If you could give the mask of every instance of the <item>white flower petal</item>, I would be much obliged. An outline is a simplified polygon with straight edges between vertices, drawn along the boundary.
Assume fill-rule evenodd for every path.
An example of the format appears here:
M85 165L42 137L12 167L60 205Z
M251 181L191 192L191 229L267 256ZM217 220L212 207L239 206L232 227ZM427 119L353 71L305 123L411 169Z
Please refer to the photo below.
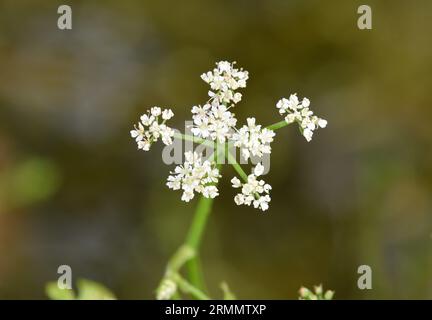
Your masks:
M264 170L264 166L260 163L259 163L255 166L254 170L254 174L255 176L259 176L263 174Z

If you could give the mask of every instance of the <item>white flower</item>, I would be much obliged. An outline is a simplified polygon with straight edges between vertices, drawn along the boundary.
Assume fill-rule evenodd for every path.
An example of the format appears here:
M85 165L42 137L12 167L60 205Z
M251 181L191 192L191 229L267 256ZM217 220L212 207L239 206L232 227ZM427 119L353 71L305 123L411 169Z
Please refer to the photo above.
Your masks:
M243 157L247 160L251 156L257 156L261 157L265 154L270 154L271 150L270 143L272 142L275 135L274 131L267 129L268 128L261 129L261 125L256 125L255 122L256 122L255 118L247 118L247 125L245 125L237 132L232 135L232 139L235 146L240 148Z
M214 198L219 195L218 190L216 186L207 186L206 188L205 186L202 192L203 196L207 198Z
M145 140L140 140L142 141L138 141L138 149L141 149L145 151L149 151L151 144L149 141Z
M234 130L237 120L234 114L229 111L226 106L218 103L215 99L211 104L206 104L203 106L194 106L191 111L194 124L191 130L193 135L204 139L209 138L212 140L217 140L221 143L223 143L230 138Z
M162 109L158 107L153 107L145 114L140 117L141 122L138 122L138 127L134 125L134 130L130 130L131 137L134 138L137 143L139 149L141 149L145 151L149 150L151 145L155 142L161 137L162 141L166 146L172 144L172 138L174 135L174 130L171 128L165 125L165 121L169 119L174 115L171 109L166 109L162 112ZM162 114L163 121L159 124L159 116Z
M318 126L322 128L325 128L327 125L327 120L321 119L319 119L318 122Z
M271 200L270 196L268 195L264 195L253 201L253 204L254 208L259 208L263 211L265 211L269 208L269 204L268 204Z
M244 204L245 201L244 196L243 194L237 194L234 198L234 200L237 205L241 205Z
M310 104L310 100L304 97L300 104L296 94L291 94L289 99L283 98L279 100L276 106L279 110L279 114L287 114L285 117L285 122L290 123L297 122L303 135L308 142L312 140L312 137L315 130L319 128L325 128L327 124L327 121L316 116L314 114L309 108Z
M162 114L160 113L162 112L160 107L156 107L156 106L152 108L151 107L151 111L150 109L152 116L156 117Z
M310 142L312 139L313 134L313 130L307 128L303 130L303 135L308 142Z
M162 113L162 118L163 120L167 120L171 119L174 115L173 111L170 109L165 109Z
M238 188L242 186L240 185L242 185L240 180L236 177L233 177L231 181L232 185L234 188Z
M161 136L162 140L162 142L166 145L171 145L173 141L172 142L172 138L174 134L174 130L168 127L164 124L161 124L159 127L159 132Z
M284 114L285 113L290 109L295 111L298 108L299 102L298 98L296 94L291 94L289 98L290 99L283 98L280 100L278 102L276 106L279 110L280 114ZM307 103L308 100L304 102Z
M242 95L242 94L237 92L237 93L234 94L233 99L234 103L237 103L241 101Z
M255 176L259 176L263 174L264 170L264 166L260 163L258 163L254 169L254 174Z
M219 171L216 167L215 163L208 160L203 161L202 156L194 152L189 151L185 153L185 163L176 167L174 171L168 177L166 185L171 189L176 190L183 189L181 200L188 202L194 198L195 192L200 193L207 198L214 198L219 195L216 185L220 176Z
M141 121L144 126L149 126L154 122L155 118L153 115L145 114L140 117L140 119Z
M241 188L241 193L238 193L234 198L234 202L238 205L253 205L255 209L256 207L263 211L266 211L269 207L269 203L271 200L269 193L272 187L263 180L258 180L257 177L261 175L264 171L264 166L260 163L253 169L253 173L248 176L247 182L242 184L238 178L234 177L231 181L234 188Z
M244 88L248 79L248 72L241 69L234 68L235 62L231 63L226 61L221 61L215 64L217 67L212 71L202 74L201 78L210 85L211 89L209 92L209 96L213 99L217 100L221 104L238 103L241 99L241 94L234 91L240 88Z

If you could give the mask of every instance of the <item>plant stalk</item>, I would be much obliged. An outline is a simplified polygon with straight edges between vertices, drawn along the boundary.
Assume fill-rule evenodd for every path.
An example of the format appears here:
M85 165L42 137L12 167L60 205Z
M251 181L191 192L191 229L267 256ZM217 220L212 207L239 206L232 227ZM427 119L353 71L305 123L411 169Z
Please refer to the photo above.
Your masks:
M187 234L185 242L179 248L168 262L165 275L162 281L167 278L174 280L182 291L190 294L198 299L210 299L204 292L205 285L198 254L204 231L213 205L214 199L208 198L201 196L197 205L191 225ZM215 158L220 172L222 164L219 164L220 156L225 156L230 164L231 164L243 180L247 182L248 176L228 150L232 143L220 144L216 143L216 152L209 157L209 159ZM215 147L215 142L176 132L174 138L211 146ZM289 124L285 121L281 121L267 127L267 129L276 130ZM179 271L185 264L187 265L189 282L180 276Z

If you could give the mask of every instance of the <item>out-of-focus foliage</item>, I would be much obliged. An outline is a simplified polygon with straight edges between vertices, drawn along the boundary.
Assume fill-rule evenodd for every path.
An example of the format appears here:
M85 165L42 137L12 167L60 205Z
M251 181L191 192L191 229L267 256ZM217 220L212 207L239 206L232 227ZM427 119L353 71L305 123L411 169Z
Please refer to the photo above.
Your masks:
M232 291L230 289L227 283L226 282L222 282L220 286L221 290L222 290L224 295L223 294L223 299L226 300L235 300L236 298L236 297Z
M318 285L320 286L314 286L314 291L312 291L305 287L301 287L299 291L299 299L302 300L332 300L334 296L334 291L329 290L325 291L323 289L322 285Z
M50 160L32 157L0 171L0 202L2 206L9 208L18 208L28 206L50 198L54 192L58 190L60 180L60 176L56 165Z
M96 282L90 280L82 279L77 280L77 292L71 289L62 289L58 286L57 282L51 282L46 285L46 293L49 298L55 300L111 300L115 299L114 294L108 289L104 286Z

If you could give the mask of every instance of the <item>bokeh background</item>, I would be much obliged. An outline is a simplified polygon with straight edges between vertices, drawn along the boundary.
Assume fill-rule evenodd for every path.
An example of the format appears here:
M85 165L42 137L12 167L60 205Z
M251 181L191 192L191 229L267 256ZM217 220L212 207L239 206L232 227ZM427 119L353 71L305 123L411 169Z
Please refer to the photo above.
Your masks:
M251 73L242 103L235 110L240 123L253 114L261 124L269 124L281 120L274 106L278 99L295 92L311 99L314 112L330 121L328 128L318 131L310 144L292 126L278 132L273 147L271 171L266 180L273 185L271 209L266 213L233 204L234 191L228 184L235 171L227 168L202 246L205 275L213 296L220 296L219 283L225 279L239 298L294 299L300 286L318 284L336 290L336 299L432 298L432 127L431 123L432 87L431 1L302 1L298 0L186 1L22 1L2 0L0 4L0 299L45 299L44 283L57 279L57 267L65 263L72 267L74 280L85 277L105 284L121 299L151 299L167 260L185 236L196 202L188 204L180 201L180 194L167 189L164 182L171 168L162 163L160 143L147 153L138 151L128 132L141 114L152 105L171 106L176 115L172 123L180 129L190 117L190 107L205 101L208 87L198 76L220 60L235 61ZM57 7L63 3L73 6L73 31L57 30ZM367 3L373 9L373 30L363 32L357 28L357 6ZM364 263L373 269L373 289L362 291L357 288L357 268Z

